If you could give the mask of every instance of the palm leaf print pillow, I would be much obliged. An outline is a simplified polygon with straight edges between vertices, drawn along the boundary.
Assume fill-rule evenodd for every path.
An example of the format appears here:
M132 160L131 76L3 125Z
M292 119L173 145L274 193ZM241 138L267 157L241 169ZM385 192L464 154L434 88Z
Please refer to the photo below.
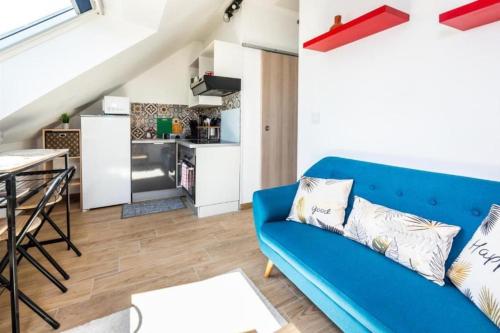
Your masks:
M353 180L347 180L327 179L307 177L302 177L289 216L286 220L308 224L337 233L342 233L345 216L345 211L352 186Z
M424 277L442 286L444 285L445 269L445 264L452 246L453 238L460 232L460 227L450 225L430 220L375 204L359 197L355 197L354 205L344 231L344 236L369 247L404 266L417 272Z
M466 246L447 272L447 275L455 286L471 300L487 316L500 328L500 205L493 205L490 210L489 214L482 223Z

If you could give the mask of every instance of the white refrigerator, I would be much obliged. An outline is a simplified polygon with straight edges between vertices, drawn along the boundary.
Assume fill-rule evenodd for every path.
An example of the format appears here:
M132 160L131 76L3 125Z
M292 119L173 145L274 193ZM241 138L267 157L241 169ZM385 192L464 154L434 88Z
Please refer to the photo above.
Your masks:
M92 116L81 116L81 168L82 194L82 209L87 210L95 208L117 205L131 202L131 162L130 117L123 115L102 115Z

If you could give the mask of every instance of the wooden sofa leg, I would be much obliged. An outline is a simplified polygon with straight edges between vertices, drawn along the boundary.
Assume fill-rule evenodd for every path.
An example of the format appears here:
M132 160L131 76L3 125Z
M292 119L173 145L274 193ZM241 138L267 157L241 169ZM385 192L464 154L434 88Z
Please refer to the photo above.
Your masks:
M270 260L268 260L264 274L265 279L266 278L270 278L268 277L270 276L274 265L272 261Z

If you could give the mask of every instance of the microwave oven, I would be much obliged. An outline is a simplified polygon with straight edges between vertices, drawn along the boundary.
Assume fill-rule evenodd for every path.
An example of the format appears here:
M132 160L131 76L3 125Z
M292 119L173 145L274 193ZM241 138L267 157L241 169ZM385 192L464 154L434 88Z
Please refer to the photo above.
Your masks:
M102 103L103 111L105 114L128 115L130 114L130 110L131 106L130 103L130 99L127 97L105 96Z

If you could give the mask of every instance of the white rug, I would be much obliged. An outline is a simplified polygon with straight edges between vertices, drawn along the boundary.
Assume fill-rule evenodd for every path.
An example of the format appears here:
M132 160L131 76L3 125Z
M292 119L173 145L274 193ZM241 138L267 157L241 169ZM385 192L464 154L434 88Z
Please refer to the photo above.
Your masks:
M275 332L287 324L284 319L259 291L241 269L199 282L132 295L132 308L114 314L91 322L66 332L67 333L116 333L136 332L141 333L172 332L187 333L197 332L238 333L255 330L259 333L268 333Z
M130 317L135 315L136 316L134 308L130 308L96 320L90 322L64 332L62 333L123 333L134 332L130 330Z

